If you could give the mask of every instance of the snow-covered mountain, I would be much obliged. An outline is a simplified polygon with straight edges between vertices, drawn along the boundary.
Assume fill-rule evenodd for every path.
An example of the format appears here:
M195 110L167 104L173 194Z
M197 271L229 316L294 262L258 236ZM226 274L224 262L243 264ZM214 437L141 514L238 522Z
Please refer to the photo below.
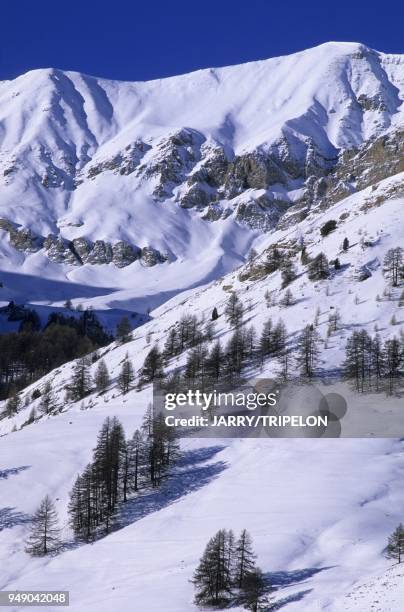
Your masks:
M215 279L240 264L258 235L273 228L285 215L289 222L301 218L315 201L333 202L358 188L404 169L401 165L404 83L404 59L400 56L382 54L355 43L330 43L293 55L224 68L202 70L186 75L148 82L116 82L53 69L32 71L18 78L0 83L0 239L1 269L13 274L17 265L22 273L55 281L51 298L36 279L36 301L58 302L57 296L89 299L96 307L120 306L145 311L176 291ZM4 275L5 284L17 300L27 297L17 279ZM77 285L92 285L93 295L77 296ZM381 148L388 153L388 166L380 167L378 155ZM66 281L74 285L69 296Z
M355 435L359 415L365 415L371 436L375 422L384 419L386 439L292 440L257 439L217 440L188 439L182 443L183 457L164 487L131 499L117 517L117 530L92 544L73 545L67 517L67 500L75 478L89 462L99 428L106 416L118 416L129 434L138 427L151 396L150 386L121 395L115 386L126 352L137 373L153 343L163 347L167 334L184 314L196 314L208 320L215 305L220 313L213 334L225 345L233 332L222 313L232 290L243 303L248 323L260 333L268 316L284 319L292 346L303 327L316 319L321 340L320 371L340 371L347 339L354 329L364 329L384 340L399 334L404 324L398 286L387 293L383 262L386 252L402 243L404 117L400 106L404 95L404 57L378 53L358 44L332 43L290 56L146 83L118 83L57 71L34 71L0 87L3 184L0 197L3 226L1 247L4 302L12 298L49 306L59 305L67 298L101 309L151 309L149 321L134 331L130 343L113 343L101 351L113 381L106 394L92 393L81 402L65 401L65 391L74 363L65 364L21 392L21 408L16 415L0 420L0 487L0 589L70 589L72 612L195 611L191 579L206 542L221 527L250 530L261 567L275 588L274 601L286 612L400 611L402 577L383 556L388 535L404 517L404 457L402 440L390 439L389 419L400 414L402 400L378 394L358 396L346 386L346 397L356 404L343 421L343 428ZM46 492L52 496L62 521L66 548L59 556L32 559L23 551L31 515ZM297 276L290 284L294 304L282 306L281 272L265 272L266 255L274 246L295 263ZM322 251L341 264L326 281L311 282L300 256L302 243L311 257ZM40 400L31 395L50 380L60 409L26 424ZM272 377L279 369L276 360L266 360L262 369L252 366L249 374ZM185 366L186 351L168 362L168 373ZM338 309L340 316L337 332L328 333L329 314ZM324 237L320 228L333 219L337 228ZM251 262L242 263L252 244L258 253ZM346 236L351 244L345 252L340 246ZM136 251L149 246L157 251ZM50 232L56 240L45 242Z

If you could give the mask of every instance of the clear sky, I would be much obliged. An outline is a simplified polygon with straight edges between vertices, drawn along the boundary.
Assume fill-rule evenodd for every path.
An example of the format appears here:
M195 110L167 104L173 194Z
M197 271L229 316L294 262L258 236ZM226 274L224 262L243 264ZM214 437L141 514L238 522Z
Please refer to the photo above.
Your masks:
M301 0L203 0L96 0L75 0L60 2L56 0L5 0L1 8L0 54L0 79L12 78L33 68L52 67L81 71L93 75L125 80L144 80L182 73L204 67L228 65L290 53L330 40L359 41L379 50L399 53L404 51L404 3L394 0L377 3L371 0Z

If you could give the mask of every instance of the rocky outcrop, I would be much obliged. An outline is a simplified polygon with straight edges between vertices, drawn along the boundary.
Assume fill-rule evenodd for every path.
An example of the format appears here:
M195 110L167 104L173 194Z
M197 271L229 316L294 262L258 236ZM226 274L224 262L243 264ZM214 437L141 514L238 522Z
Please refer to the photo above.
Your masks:
M35 252L41 249L43 245L43 240L39 237L34 234L30 229L23 229L19 230L13 229L9 231L10 240L10 244L17 250L30 253Z
M257 229L265 232L275 227L279 220L282 214L287 208L289 204L285 202L271 199L264 195L257 198L253 198L248 201L241 202L236 206L235 217L238 222L246 225L252 229Z
M149 246L141 249L141 260L144 266L150 267L155 265L159 263L163 263L168 260L167 256L163 255L157 250Z
M173 134L159 143L155 155L150 159L148 164L141 167L138 171L146 178L156 178L156 185L153 191L153 195L158 199L164 199L172 196L173 188L181 184L200 158L200 148L204 138L198 131L185 128Z
M120 268L128 266L139 258L141 254L141 249L134 247L128 243L123 241L120 241L112 245L112 260L115 265Z
M223 189L223 195L227 198L231 199L242 193L247 189L266 189L271 185L278 183L284 184L287 178L285 173L273 158L261 152L255 152L246 154L242 156L238 156L230 163L225 178Z
M87 177L91 179L106 171L113 171L122 175L128 175L137 170L144 155L152 147L141 140L137 140L132 144L127 146L124 151L122 151L110 158L91 165L87 169Z
M93 264L98 265L111 263L113 256L111 244L102 240L97 240L93 245L91 250L85 261L85 263Z
M44 249L46 255L51 262L77 266L85 264L98 265L113 263L116 267L121 268L125 267L140 259L145 266L149 267L167 261L167 256L162 254L156 249L150 246L141 249L123 240L113 243L102 240L97 240L93 243L84 237L78 237L70 241L59 235L50 234L44 238L36 235L29 229L16 229L14 224L6 219L0 219L0 229L9 233L10 243L14 248L27 254Z
M74 252L72 248L72 244L68 241L63 239L61 236L57 236L50 234L44 239L44 247L46 251L46 254L50 261L57 263L63 263L73 265L80 265L81 261Z

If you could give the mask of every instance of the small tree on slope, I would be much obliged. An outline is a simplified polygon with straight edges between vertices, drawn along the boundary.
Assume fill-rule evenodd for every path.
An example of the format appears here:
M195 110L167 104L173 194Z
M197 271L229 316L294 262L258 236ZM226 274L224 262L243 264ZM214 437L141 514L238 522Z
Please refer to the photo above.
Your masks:
M34 515L30 534L26 544L26 552L34 556L43 556L49 553L57 551L60 546L60 530L58 524L58 518L56 510L51 498L47 495L42 501Z
M395 530L389 538L386 553L387 558L396 560L398 563L402 563L404 560L404 527L401 523Z

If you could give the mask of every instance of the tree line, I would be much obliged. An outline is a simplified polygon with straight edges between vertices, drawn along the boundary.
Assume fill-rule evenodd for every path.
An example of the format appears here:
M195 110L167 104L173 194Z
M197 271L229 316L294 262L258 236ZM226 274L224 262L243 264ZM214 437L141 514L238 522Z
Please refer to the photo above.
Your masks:
M179 448L172 429L166 427L162 417L154 417L150 406L145 414L141 428L136 430L131 437L127 438L122 425L116 417L107 417L98 434L92 460L77 477L72 488L68 506L69 524L76 538L88 542L110 531L117 511L129 498L143 489L160 486L179 454ZM60 550L62 545L61 534L56 509L50 497L46 495L33 517L32 525L26 544L26 549L32 556L41 556Z

